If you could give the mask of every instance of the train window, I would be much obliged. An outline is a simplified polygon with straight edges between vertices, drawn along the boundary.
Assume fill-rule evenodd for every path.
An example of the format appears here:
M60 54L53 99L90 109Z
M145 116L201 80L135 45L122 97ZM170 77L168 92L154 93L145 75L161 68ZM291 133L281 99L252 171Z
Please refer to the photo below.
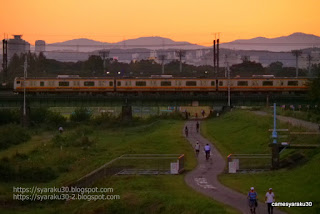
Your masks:
M136 86L146 86L146 81L136 81Z
M85 81L84 84L84 86L94 86L95 85L93 81Z
M263 86L273 86L273 81L263 81Z
M161 86L171 86L171 81L161 81Z
M20 81L16 81L16 84L20 84Z
M298 86L298 81L288 81L288 86Z
M211 81L211 86L215 86L215 81Z
M196 86L197 84L197 82L195 81L186 81L186 86Z
M219 86L223 86L223 81L219 81Z
M113 82L111 81L109 81L109 86L113 86Z
M121 82L119 81L117 81L117 86L121 86Z
M60 83L59 81L59 86L69 86L69 82L65 81L61 81Z
M40 81L40 86L44 86L44 82L42 81Z
M237 86L248 86L248 81L238 81L237 84Z

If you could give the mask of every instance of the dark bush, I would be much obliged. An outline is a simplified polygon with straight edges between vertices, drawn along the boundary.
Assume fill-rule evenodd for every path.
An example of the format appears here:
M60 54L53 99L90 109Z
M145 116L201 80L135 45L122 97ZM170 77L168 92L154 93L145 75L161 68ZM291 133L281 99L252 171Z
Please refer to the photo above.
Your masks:
M101 113L101 115L99 115L95 116L92 120L92 123L95 125L99 125L112 122L116 120L117 118L108 113Z
M29 134L25 129L18 125L12 124L11 124L1 127L0 132L0 150L3 149L5 149L13 145L15 145L28 141L31 137Z
M4 160L0 161L0 181L6 182L11 181L15 179L16 174L14 169L9 162L10 161L2 161Z
M55 136L54 136L52 140L55 145L58 146L91 146L94 142L92 139L91 141L87 135L91 135L89 134L93 133L93 129L87 126L82 126L80 127L79 127L73 131L70 132L66 132L62 134L58 134Z
M66 123L66 118L60 114L61 113L49 111L46 119L46 122L51 125L56 127L60 126L64 126Z
M12 123L19 123L20 121L20 111L15 109L0 109L0 125L2 125Z
M70 119L71 121L76 122L82 122L89 121L92 116L92 112L89 109L85 108L78 108L71 114Z
M57 173L50 167L41 168L33 167L29 168L27 167L25 168L20 168L17 174L16 179L16 180L20 181L33 182L46 182L54 179L57 178Z
M29 117L31 118L29 118L32 123L37 124L44 123L47 117L47 116L49 113L48 109L44 108L32 108L30 111L30 115Z

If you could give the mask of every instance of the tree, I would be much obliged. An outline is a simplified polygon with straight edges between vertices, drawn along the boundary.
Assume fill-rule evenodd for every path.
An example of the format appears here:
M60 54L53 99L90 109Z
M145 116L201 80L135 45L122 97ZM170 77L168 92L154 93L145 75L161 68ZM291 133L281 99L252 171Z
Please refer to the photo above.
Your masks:
M273 62L269 65L268 70L268 71L273 72L281 72L283 68L283 63L278 61L274 62Z
M261 63L258 63L250 61L244 60L242 63L234 65L231 66L231 74L234 75L239 75L243 77L251 77L252 75L263 74L265 73L265 69L263 67Z
M91 71L93 76L101 76L103 73L103 61L101 57L96 55L91 55L85 63L85 68L90 70Z

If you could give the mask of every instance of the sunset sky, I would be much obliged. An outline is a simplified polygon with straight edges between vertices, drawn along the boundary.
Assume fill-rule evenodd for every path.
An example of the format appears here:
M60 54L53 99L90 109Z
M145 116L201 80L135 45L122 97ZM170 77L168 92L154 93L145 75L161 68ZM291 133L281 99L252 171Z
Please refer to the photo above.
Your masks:
M320 36L320 19L319 12L320 0L199 0L195 1L183 0L164 0L158 1L136 0L54 0L8 0L1 1L0 14L0 30L1 40L7 33L10 39L12 34L23 34L23 38L32 44L40 38L48 43L58 42L78 38L86 38L106 42L115 42L145 36L158 36L170 38L176 41L184 41L209 46L216 32L220 32L220 38L223 43L238 39L247 39L260 36L271 38L291 34L295 32L303 32Z

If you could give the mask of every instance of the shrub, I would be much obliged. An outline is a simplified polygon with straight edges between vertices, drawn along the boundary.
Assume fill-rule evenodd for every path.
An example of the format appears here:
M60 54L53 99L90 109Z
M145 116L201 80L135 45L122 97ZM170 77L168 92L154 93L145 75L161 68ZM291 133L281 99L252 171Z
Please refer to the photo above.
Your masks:
M46 119L46 118L49 113L48 109L44 108L32 108L30 111L30 113L29 118L32 123L37 124L44 123Z
M11 181L15 179L16 174L14 169L9 162L10 161L3 161L3 159L0 163L0 181L2 181L6 182Z
M9 124L11 125L3 126L0 130L0 140L1 138L0 145L0 150L3 149L5 149L13 145L16 145L27 141L30 140L31 136L29 134L25 129L18 125L13 124Z
M116 118L109 113L101 113L101 115L99 115L95 116L92 120L92 123L95 125L99 125L107 123L109 123L115 120Z
M0 125L2 125L12 123L19 123L20 121L20 114L19 110L5 109L0 109Z
M30 110L30 121L35 125L44 124L45 122L46 126L53 126L55 127L65 125L66 121L66 118L61 115L60 113L51 111L45 108L35 108Z
M66 118L60 114L61 113L49 111L47 115L46 122L51 125L56 127L59 126L64 126L66 123Z
M41 168L33 167L27 167L25 168L20 168L17 174L17 180L21 181L34 182L46 182L54 179L57 178L57 173L50 167Z
M78 108L71 114L70 119L71 121L76 122L80 122L89 121L92 116L92 112L86 108Z

